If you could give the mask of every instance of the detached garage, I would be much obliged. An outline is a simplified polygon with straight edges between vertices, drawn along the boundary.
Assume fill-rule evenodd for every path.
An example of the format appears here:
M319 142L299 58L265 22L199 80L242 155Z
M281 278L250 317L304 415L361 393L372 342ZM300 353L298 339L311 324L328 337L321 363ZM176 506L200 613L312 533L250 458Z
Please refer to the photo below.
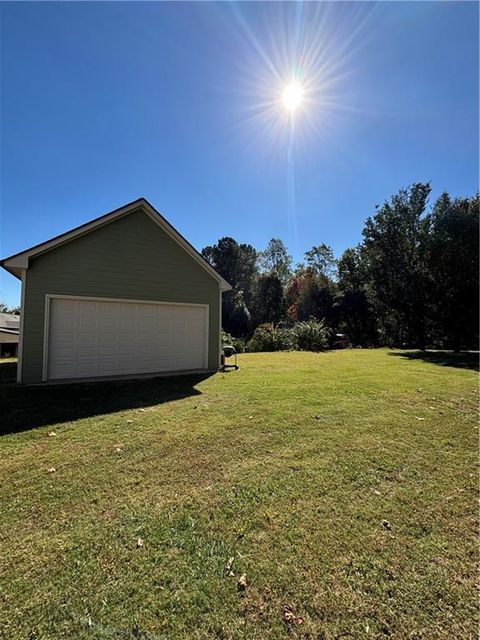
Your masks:
M22 280L22 305L17 382L24 383L137 376L152 374L218 370L220 358L221 295L231 287L210 264L143 198L62 235L3 260L1 266Z

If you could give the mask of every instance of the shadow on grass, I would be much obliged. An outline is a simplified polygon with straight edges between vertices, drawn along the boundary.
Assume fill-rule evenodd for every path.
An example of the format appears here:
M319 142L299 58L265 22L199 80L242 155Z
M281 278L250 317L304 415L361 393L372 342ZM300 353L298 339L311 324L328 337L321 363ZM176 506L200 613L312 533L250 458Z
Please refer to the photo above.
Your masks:
M0 435L24 431L43 426L117 412L125 410L157 405L202 394L195 386L213 374L197 374L190 375L118 381L75 384L36 386L22 386L11 383L0 384Z
M9 361L0 360L0 383L8 383L15 382L16 380L17 364L17 360L7 360Z
M479 372L479 356L478 352L463 352L441 351L400 351L396 352L391 352L387 355L413 360L422 360L436 365L475 370Z

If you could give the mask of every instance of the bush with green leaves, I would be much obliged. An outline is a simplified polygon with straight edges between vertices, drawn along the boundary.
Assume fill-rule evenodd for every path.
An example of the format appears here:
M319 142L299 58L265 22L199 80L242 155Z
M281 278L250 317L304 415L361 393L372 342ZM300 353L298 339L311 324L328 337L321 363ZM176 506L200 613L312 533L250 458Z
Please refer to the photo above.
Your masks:
M244 351L244 343L240 338L235 338L223 329L222 328L221 335L221 342L222 348L225 346L233 346L239 354Z
M306 321L297 322L291 329L293 348L304 351L320 351L324 350L328 347L330 332L323 319L319 321L312 319Z
M265 323L260 325L256 328L252 337L247 345L249 351L263 352L287 350L292 349L292 341L291 330L277 327L270 323Z

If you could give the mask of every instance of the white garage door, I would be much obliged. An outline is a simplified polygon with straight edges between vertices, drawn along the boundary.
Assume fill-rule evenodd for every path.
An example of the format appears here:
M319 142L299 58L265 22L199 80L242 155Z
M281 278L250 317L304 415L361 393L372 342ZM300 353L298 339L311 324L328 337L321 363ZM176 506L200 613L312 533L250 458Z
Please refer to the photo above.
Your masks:
M198 369L207 368L208 326L208 307L200 305L157 304L153 303L62 298L50 297L49 301L47 354L45 378L50 380L59 379L123 375Z

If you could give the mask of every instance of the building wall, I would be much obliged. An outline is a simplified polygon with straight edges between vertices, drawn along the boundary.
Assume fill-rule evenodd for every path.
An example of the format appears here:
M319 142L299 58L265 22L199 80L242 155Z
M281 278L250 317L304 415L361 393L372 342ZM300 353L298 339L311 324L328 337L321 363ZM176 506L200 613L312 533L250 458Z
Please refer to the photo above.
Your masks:
M209 341L209 369L218 369L219 347L219 283L158 226L146 213L140 209L129 214L53 250L30 260L26 274L23 329L22 383L34 383L42 381L45 304L45 294L59 294L208 304L210 324Z
M19 336L20 335L7 332L5 332L0 329L0 343L14 343L18 344L19 340Z

